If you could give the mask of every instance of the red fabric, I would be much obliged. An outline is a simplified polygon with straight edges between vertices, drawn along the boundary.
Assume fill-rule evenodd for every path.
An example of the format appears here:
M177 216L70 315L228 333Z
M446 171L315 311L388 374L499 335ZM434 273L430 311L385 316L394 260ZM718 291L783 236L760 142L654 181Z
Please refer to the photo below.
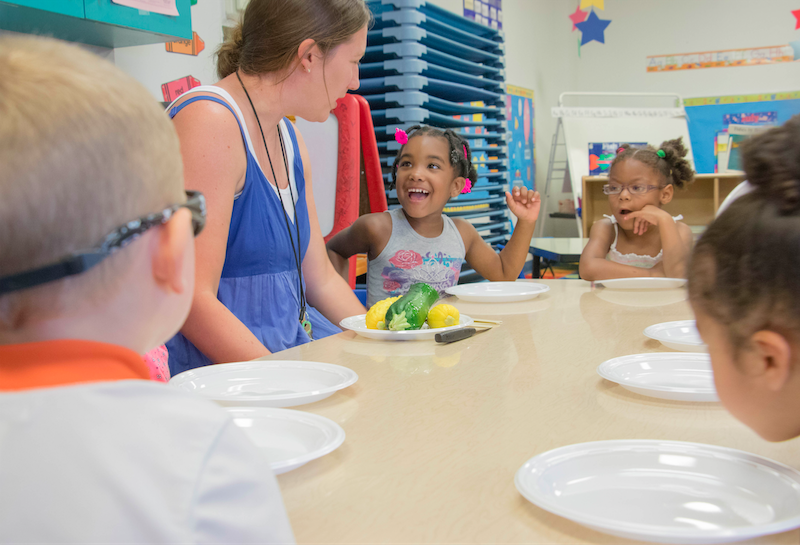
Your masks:
M133 379L149 380L149 371L141 356L126 348L110 344L79 340L55 340L39 342L0 346L0 391L13 391L60 386L79 383Z
M326 243L336 234L351 225L358 218L360 199L360 136L359 107L354 95L349 94L337 101L337 107L333 112L339 122L339 141L337 167L337 174L336 197L334 209L334 220L332 230L324 239ZM349 260L349 273L348 282L351 289L355 288L357 257L353 255Z
M363 156L363 160L371 213L383 212L388 210L388 206L379 154L377 146L375 131L368 102L363 96L353 95L359 104L360 110L361 149Z

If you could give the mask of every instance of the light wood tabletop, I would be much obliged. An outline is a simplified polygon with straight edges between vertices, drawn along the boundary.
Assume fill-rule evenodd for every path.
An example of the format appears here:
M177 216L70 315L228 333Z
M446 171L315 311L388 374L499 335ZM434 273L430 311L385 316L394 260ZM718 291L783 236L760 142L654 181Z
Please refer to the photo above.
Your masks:
M616 439L660 439L704 443L745 450L800 469L800 444L796 441L770 444L730 416L720 404L668 401L637 395L599 377L595 368L605 360L622 355L672 351L641 334L645 327L658 323L693 318L683 289L629 292L598 287L581 280L537 280L551 288L549 292L531 301L501 304L464 302L454 298L446 300L471 317L503 320L501 325L465 340L442 346L432 341L390 342L366 339L349 331L272 355L264 359L317 361L344 365L359 374L358 382L322 401L295 408L321 415L339 423L347 434L344 444L332 453L277 477L298 543L633 543L595 531L535 507L515 489L514 474L531 457L557 447L583 442ZM798 530L746 542L751 543L799 543Z

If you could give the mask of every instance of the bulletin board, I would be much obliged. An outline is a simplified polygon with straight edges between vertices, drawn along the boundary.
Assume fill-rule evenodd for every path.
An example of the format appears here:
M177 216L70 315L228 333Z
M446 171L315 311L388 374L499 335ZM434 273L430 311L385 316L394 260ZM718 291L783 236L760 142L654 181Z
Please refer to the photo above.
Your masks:
M510 137L508 141L509 148L508 152L510 179L512 186L524 186L531 190L535 190L535 157L534 143L535 139L534 106L534 94L531 90L507 84L506 107L506 116Z
M695 160L697 173L714 173L716 164L715 149L715 138L717 133L727 128L730 123L764 122L777 125L783 124L794 115L800 114L800 91L737 96L710 97L687 99L684 102Z

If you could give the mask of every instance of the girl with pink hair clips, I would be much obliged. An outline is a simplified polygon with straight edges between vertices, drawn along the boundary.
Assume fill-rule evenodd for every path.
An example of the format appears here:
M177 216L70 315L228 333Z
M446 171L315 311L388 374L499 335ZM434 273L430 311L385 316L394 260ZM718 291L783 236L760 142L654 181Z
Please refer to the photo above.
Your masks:
M367 253L369 261L367 280L367 306L386 298L405 294L413 283L424 282L443 294L445 289L456 284L464 260L487 280L515 280L523 269L541 202L538 192L517 187L505 194L508 207L518 220L512 236L499 255L481 237L473 225L466 220L444 216L443 211L450 198L469 191L477 178L467 141L451 131L416 125L407 132L397 129L396 138L402 145L395 160L392 173L401 207L388 212L362 215L348 228L335 235L327 244L328 255L340 274L346 275L347 258L359 253Z

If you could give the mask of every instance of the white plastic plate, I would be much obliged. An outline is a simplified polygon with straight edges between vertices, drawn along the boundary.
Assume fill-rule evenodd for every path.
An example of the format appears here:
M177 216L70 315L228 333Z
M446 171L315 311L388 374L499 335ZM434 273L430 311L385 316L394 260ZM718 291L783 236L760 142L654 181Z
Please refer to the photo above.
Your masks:
M368 329L365 324L366 314L347 317L341 321L339 325L344 328L351 330L362 336L373 339L395 341L433 340L436 334L443 332L468 326L473 324L473 319L466 315L460 314L459 324L442 328L429 328L426 322L420 330L395 331Z
M607 360L598 366L597 371L600 376L638 394L664 399L686 401L709 402L718 401L714 383L710 358L707 353L653 353L630 355Z
M297 468L336 449L344 442L345 432L338 424L322 416L295 410L285 409L253 407L230 407L225 408L231 415L236 425L240 427L253 442L258 447L264 452L275 474L283 473Z
M558 448L531 458L516 472L515 485L521 494L540 508L596 530L629 539L676 544L708 544L735 541L787 531L800 526L800 472L777 462L739 450L695 443L649 440L617 440L577 444Z
M204 395L224 405L274 407L287 407L311 403L328 397L337 391L353 384L358 380L358 376L354 371L342 366L325 363L301 361L253 361L210 365L183 372L171 378L170 384L184 390Z
M703 352L707 351L707 345L703 343L702 339L697 330L695 320L683 320L656 324L648 327L643 331L644 335L660 342L666 347L676 350L690 352Z
M672 289L681 287L685 285L687 281L686 279L676 278L646 277L634 277L632 278L624 278L595 281L596 284L600 284L609 289Z
M456 296L461 300L469 302L514 302L532 299L550 290L548 285L531 282L479 282L452 286L444 290L447 294Z

